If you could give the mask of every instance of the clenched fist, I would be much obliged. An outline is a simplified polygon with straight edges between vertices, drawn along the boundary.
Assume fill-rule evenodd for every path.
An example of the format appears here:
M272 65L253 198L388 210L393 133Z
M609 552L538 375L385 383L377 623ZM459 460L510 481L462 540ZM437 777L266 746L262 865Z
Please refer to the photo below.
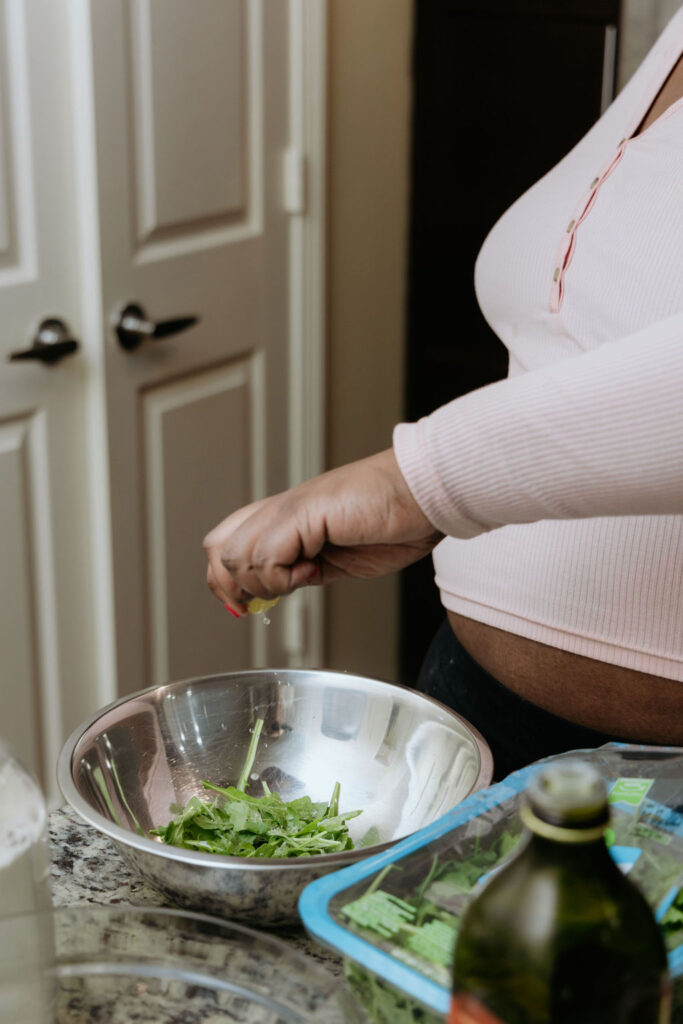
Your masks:
M207 576L209 587L222 602L240 615L252 597L271 598L287 594L308 583L326 583L348 577L369 578L399 570L428 554L443 536L427 519L413 497L399 469L392 448L381 453L322 474L283 493L255 502L231 514L210 532L203 542L209 561Z

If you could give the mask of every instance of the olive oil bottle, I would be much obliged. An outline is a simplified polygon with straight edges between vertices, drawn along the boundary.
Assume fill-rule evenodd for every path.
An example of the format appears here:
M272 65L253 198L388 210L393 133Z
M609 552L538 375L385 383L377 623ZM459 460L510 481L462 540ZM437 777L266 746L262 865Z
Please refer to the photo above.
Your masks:
M455 951L453 1000L448 1024L665 1024L670 1018L670 985L663 939L646 900L614 863L603 839L609 816L606 787L595 769L580 760L564 759L539 770L522 799L520 814L530 834L520 852L490 880L464 913Z

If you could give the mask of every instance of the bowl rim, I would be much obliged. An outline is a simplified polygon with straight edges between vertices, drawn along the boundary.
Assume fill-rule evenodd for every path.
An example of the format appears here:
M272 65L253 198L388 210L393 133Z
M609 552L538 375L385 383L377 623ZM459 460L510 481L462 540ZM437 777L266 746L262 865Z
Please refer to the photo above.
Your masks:
M67 804L88 824L117 843L140 852L168 858L188 866L259 871L277 869L295 871L309 866L333 869L351 864L389 849L406 836L384 842L337 853L328 853L296 858L250 858L196 851L161 843L117 825L94 809L81 795L73 780L74 755L81 739L97 722L117 707L152 693L222 680L274 674L281 675L295 674L332 676L343 687L357 680L404 691L431 704L459 723L473 738L479 754L479 771L469 795L490 784L493 776L493 755L487 742L480 732L459 714L441 702L403 684L334 670L310 668L269 668L239 670L194 677L151 686L119 698L96 711L73 730L60 751L56 770L58 785Z
M324 971L316 964L311 962L301 950L291 945L275 933L255 928L240 921L197 910L182 907L122 902L117 904L107 903L89 903L61 904L2 917L2 926L10 925L15 921L30 920L52 920L67 919L71 915L78 917L94 914L105 919L119 914L151 918L158 916L181 921L188 920L217 927L225 931L247 936L274 948L290 959L296 960L307 972L310 968L322 979L334 980L333 976Z
M124 902L116 904L104 903L85 903L54 905L40 909L10 915L0 920L0 928L28 920L69 926L72 918L77 925L81 919L99 918L104 923L119 916L132 925L146 919L152 921L159 918L184 924L205 925L218 930L221 939L228 937L235 941L246 938L258 943L260 956L265 951L269 954L280 956L286 966L296 968L300 973L302 984L305 978L307 984L313 981L316 996L336 999L341 1009L348 1009L347 990L339 984L340 978L325 970L301 950L271 931L256 928L237 920L202 911L172 906L142 905ZM86 964L86 972L91 963L79 946L77 952L57 953L55 959L57 972L64 962L70 976L79 976L79 967ZM179 958L173 951L163 950L152 954L151 959L157 962L166 957L174 959L172 967L176 969L179 963L186 967L187 960L184 952ZM211 970L212 964L208 963L207 984L212 980ZM103 951L96 949L97 956Z

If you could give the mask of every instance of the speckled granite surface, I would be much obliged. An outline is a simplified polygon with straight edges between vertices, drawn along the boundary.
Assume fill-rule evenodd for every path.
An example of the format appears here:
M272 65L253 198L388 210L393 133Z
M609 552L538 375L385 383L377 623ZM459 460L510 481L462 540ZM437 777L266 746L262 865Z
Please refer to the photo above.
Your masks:
M52 883L53 901L56 906L76 906L84 904L131 904L137 906L173 906L167 900L147 884L133 875L124 863L109 840L83 821L68 807L51 813L49 827L52 864ZM333 975L338 976L342 973L341 960L321 946L308 939L303 930L292 929L275 933L282 939Z

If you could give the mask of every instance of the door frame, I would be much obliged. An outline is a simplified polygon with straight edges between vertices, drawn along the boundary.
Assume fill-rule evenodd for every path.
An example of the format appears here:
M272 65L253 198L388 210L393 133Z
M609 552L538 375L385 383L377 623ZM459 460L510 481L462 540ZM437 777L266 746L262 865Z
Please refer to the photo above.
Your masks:
M289 264L289 485L323 472L325 466L326 230L326 158L327 34L328 0L289 0L290 89L289 94L290 146L301 155L303 207L290 217ZM102 317L102 278L99 229L96 127L94 111L90 0L75 0L68 6L75 131L75 168L79 191L77 229L81 267L81 313L89 442L89 475L90 554L94 611L96 678L93 682L93 698L99 708L117 699L116 634L106 398L105 355L110 327ZM324 608L321 587L303 589L283 604L283 645L290 666L323 664Z
M290 218L289 303L290 308L289 427L289 485L293 486L324 471L326 459L326 215L327 193L326 159L327 137L328 0L290 0L290 145L301 157L302 210ZM292 667L320 667L324 659L324 596L322 587L300 589L283 604L284 630L283 643Z

